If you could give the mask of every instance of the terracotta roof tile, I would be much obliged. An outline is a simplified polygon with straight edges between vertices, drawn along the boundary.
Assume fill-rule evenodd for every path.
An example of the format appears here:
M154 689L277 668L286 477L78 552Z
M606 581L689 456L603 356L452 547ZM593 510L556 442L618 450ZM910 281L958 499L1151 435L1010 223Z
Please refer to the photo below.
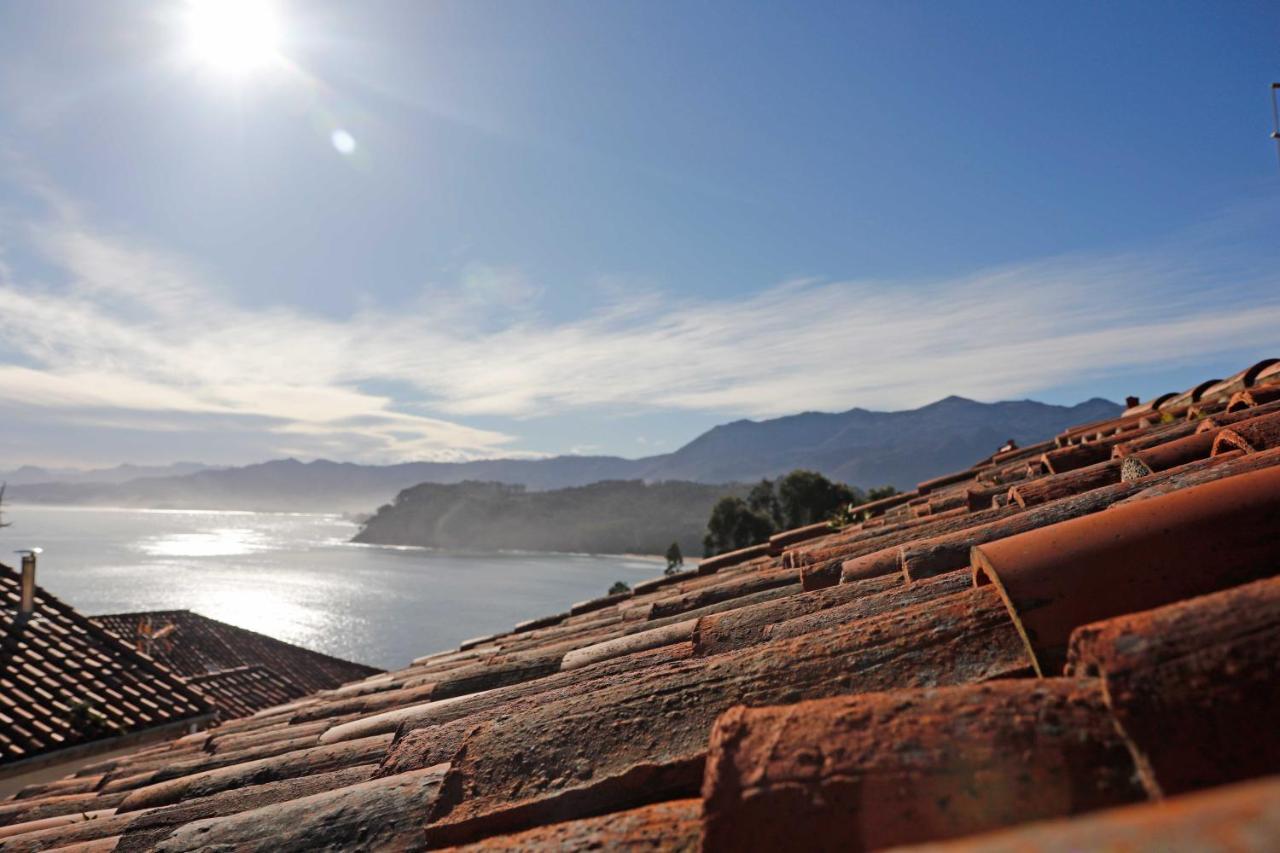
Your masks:
M970 686L862 694L770 708L735 707L720 717L712 730L704 785L706 848L714 850L773 849L871 850L908 843L948 838L1018 823L1140 801L1145 794L1136 781L1132 759L1113 725L1097 680L1051 679L997 682Z
M1029 466L1034 462L1038 465L1038 455L1035 460L1017 458L1007 463L977 472L973 482L979 485L1006 485L1026 479L1031 475Z
M742 648L763 641L767 630L770 626L881 593L898 586L902 583L898 577L882 577L855 583L791 594L769 602L746 605L721 613L701 617L696 624L693 637L698 653L704 656Z
M1225 410L1210 415L1198 421L1197 426L1198 431L1205 431L1219 427L1228 426L1265 415L1280 412L1280 400L1265 403L1255 406L1242 408L1229 412Z
M1006 494L1008 489L1003 483L994 485L974 485L967 488L965 494L965 507L970 513L989 509L994 506L993 499L997 498Z
M1157 802L1112 809L1074 819L1039 822L1000 832L977 835L949 843L903 848L898 853L1072 853L1105 850L1133 853L1167 853L1171 851L1268 851L1274 849L1274 840L1280 836L1280 777L1273 777Z
M872 516L881 515L894 508L906 503L918 495L914 492L904 492L859 505L858 509L860 513Z
M1202 401L1206 393L1222 383L1222 379L1208 379L1193 387L1170 398L1163 404L1162 409L1181 410Z
M12 825L20 821L32 821L60 815L77 814L102 808L113 808L124 798L124 794L111 795L96 791L76 795L48 794L35 798L16 799L0 803L0 827Z
M728 552L702 560L695 569L698 574L707 574L754 559L772 554L772 547L768 541L757 545Z
M261 708L279 704L308 693L297 684L275 674L272 670L260 665L238 667L189 678L188 683L195 686L215 701L221 715L233 717L245 716Z
M918 484L916 491L918 495L928 495L945 486L970 480L974 477L974 472L971 468L966 470L943 475Z
M209 818L236 814L280 802L296 800L326 791L344 788L369 780L376 770L376 764L366 764L289 779L237 788L142 812L130 812L131 820L122 837L119 850L149 850L179 827Z
M698 798L664 802L596 817L551 824L506 836L498 836L458 848L449 848L457 853L483 853L487 851L519 851L523 853L557 853L568 850L657 850L679 852L698 850L700 845L702 803Z
M1261 360L1226 379L1218 381L1202 391L1201 399L1211 400L1221 398L1226 398L1237 391L1247 388L1252 387L1267 368L1277 364L1277 359L1270 358Z
M174 853L196 849L236 849L317 850L410 848L420 839L422 816L437 797L447 764L383 778L376 778L227 815L207 818L181 826L152 849Z
M1276 360L1256 373L1255 386L1259 386L1274 383L1280 383L1280 360Z
M1231 413L1261 406L1280 401L1280 385L1271 385L1266 387L1257 387L1237 392L1228 401L1225 411Z
M1247 454L1280 447L1280 412L1243 420L1224 428L1214 434L1213 455L1234 450L1240 450Z
M1270 578L1221 592L1081 627L1071 635L1068 671L1099 676L1106 682L1108 703L1137 760L1144 784L1154 798L1241 780L1275 771L1280 749L1280 727L1257 723L1272 716L1280 703L1280 578Z
M840 626L926 604L966 590L973 584L970 572L962 570L948 573L917 583L903 584L899 578L896 586L877 594L864 594L842 604L809 613L776 620L763 628L762 639L778 639L803 636L812 632ZM868 582L862 581L840 586L858 589Z
M692 618L643 631L627 634L568 651L561 660L559 668L564 671L577 669L643 651L691 641L699 624L699 618Z
M1061 474L1111 459L1111 448L1130 439L1129 432L1117 435L1087 443L1075 444L1049 451L1041 455L1040 460L1050 474Z
M321 742L334 742L402 729L406 731L440 725L471 716L488 716L497 712L509 703L553 694L559 691L582 691L619 677L626 678L643 669L672 663L690 658L693 654L692 643L678 643L597 663L528 682L445 700L425 702L335 725L321 736Z
M770 537L769 542L771 552L778 552L785 547L829 535L833 532L831 524L827 522L822 522L774 534Z
M391 735L378 735L353 741L307 747L278 755L196 772L186 776L140 785L132 790L117 807L120 813L163 806L195 797L203 797L252 784L278 781L380 761L391 741Z
M105 809L4 828L21 831L20 835L0 839L6 853L39 853L50 850L65 850L69 847L77 847L107 838L116 838L130 823L130 816L115 814L114 809Z
M1122 480L1122 459L1108 459L1096 463L1061 473L1053 474L1011 486L1007 492L1011 500L1024 509L1117 483Z

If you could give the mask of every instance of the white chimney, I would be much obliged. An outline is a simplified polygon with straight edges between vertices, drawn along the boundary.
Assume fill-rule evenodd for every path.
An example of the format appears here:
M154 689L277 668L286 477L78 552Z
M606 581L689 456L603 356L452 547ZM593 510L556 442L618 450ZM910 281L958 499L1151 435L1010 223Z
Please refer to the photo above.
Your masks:
M27 550L18 551L22 558L21 563L21 583L19 613L20 616L30 615L34 610L35 580L37 557L42 551L41 547Z

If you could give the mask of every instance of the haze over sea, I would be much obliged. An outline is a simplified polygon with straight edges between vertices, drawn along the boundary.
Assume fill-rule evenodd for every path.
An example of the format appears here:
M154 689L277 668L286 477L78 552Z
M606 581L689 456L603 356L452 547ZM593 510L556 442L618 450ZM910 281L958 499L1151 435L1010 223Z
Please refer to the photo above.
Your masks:
M465 554L350 544L356 525L337 515L177 510L152 510L9 506L4 517L13 525L0 533L3 551L42 546L37 583L67 603L89 615L147 610L184 609L343 658L386 668L404 666L413 658L455 646L465 638L511 628L518 621L566 609L573 602L602 595L616 579L631 583L660 573L662 565L651 560L612 556L541 554ZM6 553L0 560L14 566L17 558Z

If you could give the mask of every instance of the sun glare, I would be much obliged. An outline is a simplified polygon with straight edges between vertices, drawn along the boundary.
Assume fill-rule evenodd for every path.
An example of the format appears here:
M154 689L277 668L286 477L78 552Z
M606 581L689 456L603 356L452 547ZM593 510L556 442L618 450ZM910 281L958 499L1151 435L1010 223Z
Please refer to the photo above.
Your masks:
M277 11L270 0L189 0L187 28L192 53L200 63L229 75L243 75L264 68L280 61L279 45L280 29Z

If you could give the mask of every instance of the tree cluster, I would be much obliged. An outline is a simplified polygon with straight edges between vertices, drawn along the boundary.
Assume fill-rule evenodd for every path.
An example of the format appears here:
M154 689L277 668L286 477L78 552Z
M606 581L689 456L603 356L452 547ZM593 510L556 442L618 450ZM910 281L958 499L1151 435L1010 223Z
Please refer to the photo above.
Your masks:
M720 499L713 507L703 544L706 557L762 543L776 532L823 522L847 523L856 507L866 502L897 494L893 486L875 487L868 492L830 480L818 472L798 469L775 481L764 479L751 488L745 499L729 496Z

